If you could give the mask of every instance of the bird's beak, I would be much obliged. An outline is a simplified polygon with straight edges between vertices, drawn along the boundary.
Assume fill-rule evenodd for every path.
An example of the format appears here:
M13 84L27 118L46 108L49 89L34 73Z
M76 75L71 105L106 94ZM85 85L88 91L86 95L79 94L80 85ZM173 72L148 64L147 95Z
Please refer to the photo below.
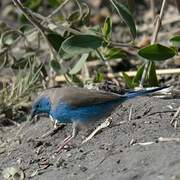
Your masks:
M40 113L42 114L37 113L37 111L36 110L32 110L30 116L30 120L32 120L32 119L37 117L38 118L41 116L49 117L49 114L47 113Z

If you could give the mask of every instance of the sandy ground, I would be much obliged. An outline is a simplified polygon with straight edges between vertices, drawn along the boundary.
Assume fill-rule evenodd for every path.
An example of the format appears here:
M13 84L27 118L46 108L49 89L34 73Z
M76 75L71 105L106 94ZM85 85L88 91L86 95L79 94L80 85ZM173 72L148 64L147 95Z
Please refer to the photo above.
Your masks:
M25 179L42 180L77 180L110 180L160 180L180 180L180 142L177 141L163 142L158 141L159 137L170 138L180 138L180 128L174 129L170 124L173 115L180 103L180 99L160 99L156 97L139 97L130 101L126 102L121 106L116 109L112 115L113 120L111 125L103 130L84 145L80 145L84 134L83 130L73 142L71 149L57 154L55 152L59 144L71 131L71 125L68 125L52 136L44 138L40 138L43 134L52 129L52 122L47 118L42 118L35 123L25 122L18 126L2 127L0 133L0 169L1 175L0 179L3 179L2 174L3 170L9 167L21 167L18 171L25 173ZM129 117L130 107L132 107L132 115L129 122ZM138 144L140 143L147 143L145 144Z

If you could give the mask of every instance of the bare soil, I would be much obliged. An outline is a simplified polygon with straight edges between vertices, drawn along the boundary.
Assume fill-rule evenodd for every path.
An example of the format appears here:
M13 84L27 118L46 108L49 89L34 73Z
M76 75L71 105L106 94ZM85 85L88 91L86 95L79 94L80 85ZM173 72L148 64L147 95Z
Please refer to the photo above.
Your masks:
M180 99L160 99L156 97L139 97L126 102L117 108L112 115L113 120L111 125L103 130L84 145L81 145L82 139L84 132L82 131L73 142L71 148L60 153L54 153L60 143L71 131L71 125L66 126L55 134L44 138L40 138L43 134L52 129L52 122L47 118L42 118L34 123L30 122L26 122L22 123L18 126L1 127L0 136L1 145L0 148L0 173L6 168L18 166L24 172L26 179L41 180L77 180L107 180L153 180L174 180L180 179L180 142L177 141L163 142L158 141L159 137L170 138L175 137L180 139L180 128L175 129L170 125L170 121L180 103ZM132 115L129 120L130 107L132 107ZM139 143L151 142L146 144L139 144ZM0 179L3 179L2 173Z

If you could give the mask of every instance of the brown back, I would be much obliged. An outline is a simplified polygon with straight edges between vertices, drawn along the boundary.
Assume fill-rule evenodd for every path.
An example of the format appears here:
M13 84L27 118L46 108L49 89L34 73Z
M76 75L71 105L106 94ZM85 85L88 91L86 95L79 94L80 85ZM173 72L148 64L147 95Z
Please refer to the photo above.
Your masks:
M44 91L40 94L40 98L42 96L48 96L50 99L54 107L55 106L60 102L65 102L72 106L79 107L87 105L96 104L110 101L119 99L121 96L117 94L103 91L93 90L88 89L84 88L72 87L63 87L59 88L51 88Z

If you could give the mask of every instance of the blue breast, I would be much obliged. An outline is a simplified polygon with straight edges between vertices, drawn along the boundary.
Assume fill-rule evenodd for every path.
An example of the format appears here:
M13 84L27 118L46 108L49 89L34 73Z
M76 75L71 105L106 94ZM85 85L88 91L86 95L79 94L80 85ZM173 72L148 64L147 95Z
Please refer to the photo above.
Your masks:
M62 123L71 123L74 121L86 122L103 118L109 115L115 107L121 103L118 101L111 101L109 102L103 103L91 105L80 107L73 107L65 103L59 103L54 110L50 113L52 117Z

